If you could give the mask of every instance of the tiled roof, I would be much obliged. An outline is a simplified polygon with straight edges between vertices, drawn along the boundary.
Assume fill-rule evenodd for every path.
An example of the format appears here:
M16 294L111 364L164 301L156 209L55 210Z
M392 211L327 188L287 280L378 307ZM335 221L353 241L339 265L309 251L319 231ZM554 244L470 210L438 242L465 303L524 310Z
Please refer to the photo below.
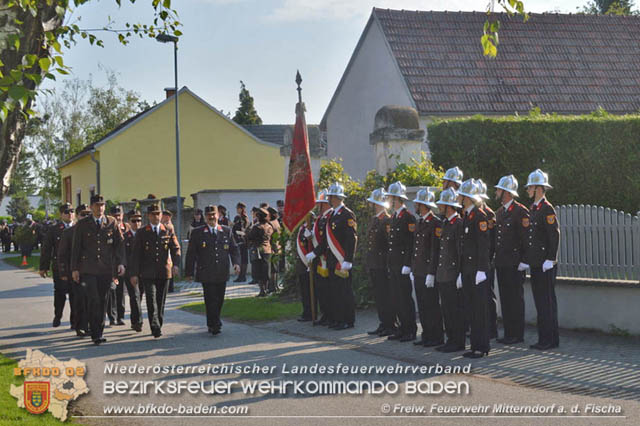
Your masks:
M421 115L505 114L524 113L537 106L544 112L556 112L561 114L588 113L601 107L612 113L637 112L640 108L640 17L597 15L532 14L527 22L516 16L496 15L501 24L497 58L484 57L481 50L480 39L487 14L476 12L429 12L374 9L373 14L380 24L418 110Z
M290 125L276 124L272 124L270 125L242 125L245 129L251 133L256 137L264 141L279 145L283 145L284 141L284 135L285 129Z

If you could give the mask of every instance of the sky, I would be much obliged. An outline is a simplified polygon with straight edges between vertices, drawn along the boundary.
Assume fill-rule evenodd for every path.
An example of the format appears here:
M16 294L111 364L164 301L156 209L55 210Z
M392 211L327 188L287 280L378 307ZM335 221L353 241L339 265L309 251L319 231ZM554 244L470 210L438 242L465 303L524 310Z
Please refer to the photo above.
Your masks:
M485 11L490 0L173 0L172 5L178 12L182 24L178 55L178 86L186 86L215 107L233 114L238 106L238 96L241 79L255 100L255 106L264 124L293 124L296 98L295 70L301 70L303 97L307 110L307 123L316 124L320 122L370 15L373 7L414 10ZM71 76L91 80L98 85L107 84L102 66L117 72L120 86L139 93L142 99L152 102L164 99L164 87L173 87L173 45L159 43L152 39L132 38L130 45L122 46L111 33L97 33L104 40L105 48L91 46L82 40L65 54L65 63L72 67ZM83 28L101 28L111 19L113 28L124 28L124 23L149 22L152 15L151 0L138 0L132 5L125 0L119 9L114 0L94 0L74 10L69 19ZM550 12L573 13L589 0L524 0L527 12ZM64 79L59 77L57 82L45 86L62 90Z

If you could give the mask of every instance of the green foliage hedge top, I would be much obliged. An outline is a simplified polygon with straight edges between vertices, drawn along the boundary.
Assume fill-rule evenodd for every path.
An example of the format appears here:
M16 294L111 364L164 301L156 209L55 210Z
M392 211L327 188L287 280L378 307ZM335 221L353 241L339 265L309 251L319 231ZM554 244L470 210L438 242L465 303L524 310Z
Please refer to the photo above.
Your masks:
M543 115L536 111L527 116L515 116L492 118L482 116L436 121L428 126L428 135L433 162L446 168L458 165L464 172L465 179L471 177L482 178L491 189L503 175L514 174L520 183L519 194L525 205L529 204L524 188L528 174L538 167L549 174L550 184L554 187L549 193L550 200L554 205L571 204L587 204L615 208L634 215L640 208L640 115L613 116L599 110L590 115L578 116Z

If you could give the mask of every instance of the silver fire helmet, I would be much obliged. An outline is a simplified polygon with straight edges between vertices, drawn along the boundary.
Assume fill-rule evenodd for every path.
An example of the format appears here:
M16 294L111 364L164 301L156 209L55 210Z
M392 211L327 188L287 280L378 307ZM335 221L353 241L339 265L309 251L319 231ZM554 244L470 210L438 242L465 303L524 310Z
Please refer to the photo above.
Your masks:
M389 208L389 204L386 200L386 194L384 188L380 188L373 190L370 196L367 200L368 202L381 206L385 208Z
M443 180L448 180L457 184L460 185L462 184L463 174L462 170L458 167L457 166L447 170L444 175Z
M439 201L435 204L443 205L447 205L455 208L459 208L463 207L457 202L458 192L453 188L448 188L441 192Z
M502 177L501 177L497 185L495 185L495 188L501 189L512 194L513 196L518 197L518 182L514 175L507 175Z
M553 188L549 183L548 174L544 172L537 168L536 170L529 174L527 184L525 185L526 187L533 186L543 186L546 188Z

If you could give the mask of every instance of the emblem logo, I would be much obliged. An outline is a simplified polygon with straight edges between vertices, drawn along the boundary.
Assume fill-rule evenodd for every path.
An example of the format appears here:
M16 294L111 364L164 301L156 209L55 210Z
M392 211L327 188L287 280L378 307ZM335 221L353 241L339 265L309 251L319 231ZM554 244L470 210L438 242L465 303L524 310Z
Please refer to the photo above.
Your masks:
M547 223L551 225L555 223L556 218L555 215L548 215L547 218Z
M50 382L30 382L24 381L24 401L25 407L31 414L42 414L47 410L50 400Z
M486 221L483 221L479 222L479 227L480 231L485 232L487 230L488 226Z

